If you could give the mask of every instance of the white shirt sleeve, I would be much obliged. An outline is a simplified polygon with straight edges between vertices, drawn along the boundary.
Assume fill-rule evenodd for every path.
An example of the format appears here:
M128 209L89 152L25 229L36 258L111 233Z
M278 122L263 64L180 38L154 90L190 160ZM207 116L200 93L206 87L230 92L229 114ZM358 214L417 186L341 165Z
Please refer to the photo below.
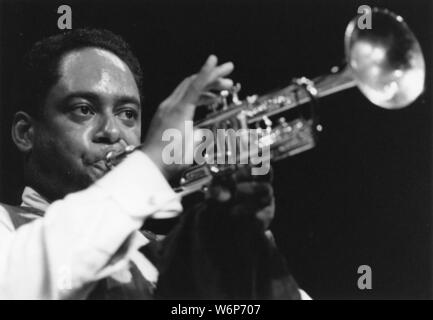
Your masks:
M182 210L179 199L158 169L144 153L137 151L132 154L115 169L86 190L71 194L64 198L51 204L42 218L27 224L17 230L13 230L5 212L0 212L0 299L48 299L83 298L95 282L117 271L128 263L134 233L139 229L146 218L157 213L165 212L166 216ZM164 211L168 204L169 212Z
M305 300L309 301L313 299L304 291L305 290L299 289L300 297L301 295L301 300Z

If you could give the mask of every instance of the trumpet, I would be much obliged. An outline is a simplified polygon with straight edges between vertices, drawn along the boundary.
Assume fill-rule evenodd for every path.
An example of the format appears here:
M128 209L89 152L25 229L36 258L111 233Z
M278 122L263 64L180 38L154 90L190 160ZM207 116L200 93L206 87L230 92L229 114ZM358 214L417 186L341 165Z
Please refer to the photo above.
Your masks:
M260 137L253 143L270 146L270 161L277 161L313 148L316 144L318 134L321 130L317 109L318 99L356 86L374 105L390 110L404 108L413 103L424 92L425 74L425 62L419 42L402 17L386 9L373 8L371 12L372 29L363 29L358 26L359 16L354 17L346 27L344 41L346 66L341 70L334 66L329 74L310 79L304 77L296 79L287 87L261 96L253 95L241 101L238 96L240 85L235 85L231 91L221 92L221 100L208 106L211 111L202 119L194 123L194 128L235 128L256 129L260 131ZM214 176L237 168L232 165L205 164L193 166L184 171L175 190L183 196L201 190L205 190ZM128 146L125 150L119 153L108 153L105 159L108 167L112 168L130 153L139 147ZM291 118L287 118L286 114L292 114ZM293 110L300 110L298 114Z

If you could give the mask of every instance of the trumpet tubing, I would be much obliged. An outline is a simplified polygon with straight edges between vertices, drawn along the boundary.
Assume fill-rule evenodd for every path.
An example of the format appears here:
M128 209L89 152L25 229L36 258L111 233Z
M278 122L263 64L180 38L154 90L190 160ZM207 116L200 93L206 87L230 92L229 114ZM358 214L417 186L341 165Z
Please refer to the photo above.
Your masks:
M215 130L219 128L256 129L260 134L255 144L271 147L270 160L277 161L312 148L316 143L316 134L322 128L317 120L316 104L318 99L357 86L370 102L385 109L400 109L413 103L424 90L425 74L425 62L421 48L415 36L402 18L388 10L373 8L372 13L372 29L360 29L357 25L358 17L353 18L347 26L344 39L346 66L341 71L334 66L332 73L310 80L306 78L295 79L288 87L260 96L252 95L241 101L238 96L239 86L235 86L231 92L223 92L219 103L210 105L211 112L204 118L195 122L194 127ZM217 165L206 165L194 166L185 171L176 190L184 194L201 190L210 183L213 175L225 172L228 167L232 171L234 166ZM113 166L136 148L131 147L120 154L106 154L107 166ZM307 103L311 105L307 117L303 114L287 119L281 114L290 112Z

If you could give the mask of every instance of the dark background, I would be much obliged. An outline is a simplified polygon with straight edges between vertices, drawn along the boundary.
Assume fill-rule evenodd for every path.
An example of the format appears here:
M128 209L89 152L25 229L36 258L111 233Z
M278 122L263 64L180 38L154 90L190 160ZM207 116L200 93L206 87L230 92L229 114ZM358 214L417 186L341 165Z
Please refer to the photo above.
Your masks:
M358 298L365 299L402 298L432 298L432 244L431 101L430 90L409 108L398 111L386 111L373 106L356 88L323 99L321 117L325 129L316 149L275 164L275 185L277 201L277 215L272 226L280 248L287 257L294 275L302 288L315 298ZM384 6L402 15L417 36L424 51L427 64L427 88L431 88L431 71L432 7L429 0L395 1L301 0L291 1L285 0L155 1L0 1L0 104L0 202L18 203L22 185L19 156L10 141L9 129L12 110L10 103L11 80L22 55L36 40L57 32L57 9L60 4L72 5L73 28L89 26L106 28L122 35L130 42L141 62L145 73L146 107L150 114L184 77L195 72L210 53L216 54L220 59L234 61L236 68L232 78L242 84L244 94L263 93L288 84L293 77L304 76L313 77L328 72L331 66L343 63L343 36L346 25L362 4ZM357 288L358 265L370 265L373 272L373 289L362 291Z

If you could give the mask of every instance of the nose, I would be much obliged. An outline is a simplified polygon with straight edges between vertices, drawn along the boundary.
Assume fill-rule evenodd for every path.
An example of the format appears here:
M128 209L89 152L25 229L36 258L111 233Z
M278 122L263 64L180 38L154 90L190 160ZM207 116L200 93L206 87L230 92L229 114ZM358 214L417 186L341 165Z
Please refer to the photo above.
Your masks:
M94 142L98 143L113 144L119 142L121 134L120 129L117 122L115 117L106 115L106 116L102 117L98 126L98 130L94 136Z

